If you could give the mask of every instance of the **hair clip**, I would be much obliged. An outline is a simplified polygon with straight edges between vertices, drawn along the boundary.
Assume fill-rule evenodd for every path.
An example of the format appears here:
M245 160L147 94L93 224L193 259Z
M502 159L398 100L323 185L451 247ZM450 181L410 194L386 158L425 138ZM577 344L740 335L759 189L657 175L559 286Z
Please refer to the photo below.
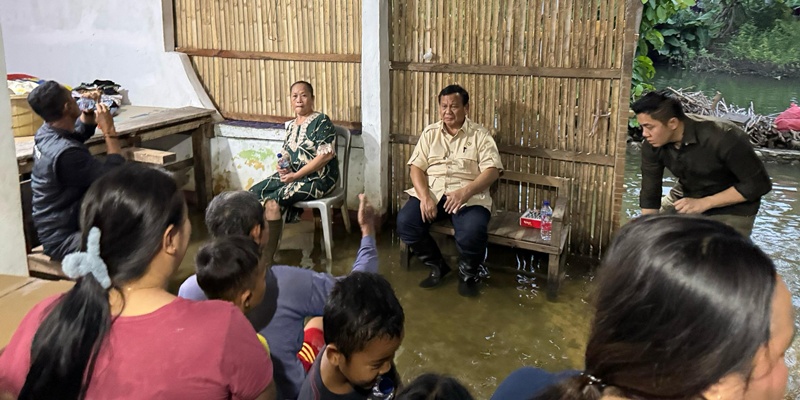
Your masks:
M95 280L105 289L111 288L111 283L107 266L100 256L100 241L101 233L100 229L96 227L92 227L87 238L86 248L86 252L76 252L65 256L62 262L62 269L67 276L72 279L77 279L90 274L94 276Z

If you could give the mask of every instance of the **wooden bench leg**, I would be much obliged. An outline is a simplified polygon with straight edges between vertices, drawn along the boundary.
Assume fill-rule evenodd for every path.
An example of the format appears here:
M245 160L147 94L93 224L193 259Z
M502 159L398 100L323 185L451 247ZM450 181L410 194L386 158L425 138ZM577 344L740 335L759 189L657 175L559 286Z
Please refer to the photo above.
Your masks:
M547 292L547 296L548 300L553 301L557 299L558 292L560 288L561 281L560 266L561 256L556 254L550 254L548 262L548 271Z
M558 292L565 276L566 270L567 251L565 247L560 255L550 254L548 262L548 281L547 290L548 300L553 301L557 300Z
M410 269L410 251L408 247L404 242L400 241L400 264L402 268L403 266L406 270Z

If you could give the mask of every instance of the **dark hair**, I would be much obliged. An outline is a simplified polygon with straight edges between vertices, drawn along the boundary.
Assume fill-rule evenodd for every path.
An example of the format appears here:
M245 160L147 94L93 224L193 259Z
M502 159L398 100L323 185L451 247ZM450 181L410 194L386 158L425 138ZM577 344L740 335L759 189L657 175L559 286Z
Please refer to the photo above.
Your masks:
M680 101L666 91L653 91L646 94L630 106L635 114L647 114L652 118L666 124L670 119L675 118L682 120L687 118Z
M198 252L195 260L196 268L197 283L209 299L219 299L229 301L233 301L237 295L253 286L254 278L259 266L259 252L258 245L248 236L237 235L233 236L221 236L204 245Z
M448 86L441 90L438 96L438 101L441 102L441 97L454 94L458 94L462 101L462 106L467 106L469 103L469 95L467 91L459 85L454 84Z
M290 87L290 92L293 88L293 87L299 84L302 84L306 86L312 98L313 96L314 98L314 91L313 87L309 82L301 80L294 82Z
M419 376L413 381L399 392L396 398L398 400L473 400L473 396L470 393L459 381L452 377L431 373L427 373Z
M214 197L207 207L205 215L205 223L209 233L213 237L233 235L241 235L248 236L253 228L257 226L264 227L264 211L263 207L254 193L246 191L225 191Z
M52 122L58 120L63 116L64 106L71 99L71 94L67 89L57 82L51 80L44 83L33 89L27 97L27 100L32 110L46 122Z
M398 300L390 283L383 277L375 273L361 272L353 272L336 283L330 294L324 309L323 321L325 342L329 344L335 344L339 352L347 357L364 349L370 340L381 337L397 338L403 334L404 318L404 311Z
M91 228L96 227L101 231L100 244L100 256L107 266L112 288L119 289L123 284L136 280L145 274L151 261L160 251L165 230L171 225L180 226L184 223L186 207L182 192L169 172L135 163L126 163L101 177L88 189L81 207L82 251L86 251L86 239ZM76 285L54 305L35 333L31 348L31 365L18 399L75 399L84 398L91 382L95 361L113 321L109 305L109 290L103 288L92 274L77 279Z
M757 246L730 227L707 218L672 215L663 215L642 218L623 227L609 249L598 275L595 304L596 311L585 355L585 373L563 381L536 398L541 399L600 399L603 386L629 398L694 398L728 374L738 373L747 378L751 375L754 356L759 348L769 340L772 299L777 277L773 263Z

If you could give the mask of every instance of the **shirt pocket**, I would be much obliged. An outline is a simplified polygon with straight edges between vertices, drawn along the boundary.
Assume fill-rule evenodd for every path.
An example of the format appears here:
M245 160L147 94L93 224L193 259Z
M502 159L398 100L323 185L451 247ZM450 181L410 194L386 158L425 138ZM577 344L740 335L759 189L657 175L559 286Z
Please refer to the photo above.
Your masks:
M429 165L435 165L440 164L446 161L447 155L447 149L441 147L435 146L431 146L429 152L428 161Z
M473 145L469 147L464 147L456 152L455 157L454 157L458 168L465 173L477 175L480 174L479 166L478 151Z

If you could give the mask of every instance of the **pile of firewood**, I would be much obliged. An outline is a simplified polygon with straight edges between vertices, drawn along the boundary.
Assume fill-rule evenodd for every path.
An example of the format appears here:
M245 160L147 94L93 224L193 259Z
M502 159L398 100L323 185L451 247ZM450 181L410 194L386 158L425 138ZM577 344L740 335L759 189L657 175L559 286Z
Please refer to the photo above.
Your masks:
M727 119L737 124L748 134L753 145L758 147L791 149L800 150L800 132L794 131L782 132L776 129L774 124L775 116L765 116L754 112L752 101L748 108L742 108L732 104L727 104L718 91L714 98L709 98L702 92L691 92L686 89L675 89L671 88L666 88L678 99L682 102L685 112L702 115L707 115Z

